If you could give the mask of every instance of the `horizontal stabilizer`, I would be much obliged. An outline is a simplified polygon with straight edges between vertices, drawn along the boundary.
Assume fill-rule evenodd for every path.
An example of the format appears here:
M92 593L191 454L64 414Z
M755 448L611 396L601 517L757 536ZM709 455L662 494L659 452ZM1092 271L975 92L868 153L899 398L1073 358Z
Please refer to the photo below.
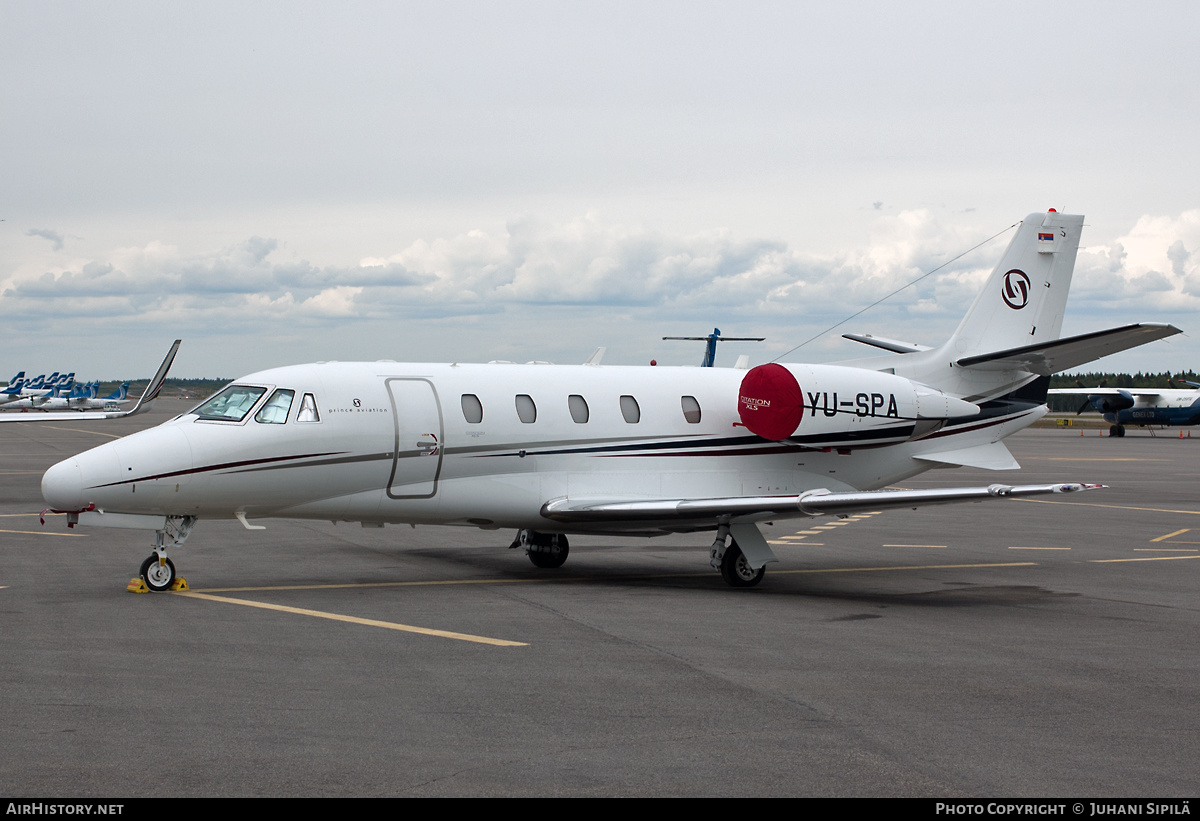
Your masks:
M1140 323L996 352L966 357L957 361L957 366L992 370L1023 370L1037 374L1047 376L1088 363L1094 360L1183 332L1172 325L1161 323Z
M543 504L541 516L565 524L661 522L676 526L685 522L697 523L722 519L739 518L743 521L814 517L825 515L841 515L893 508L906 508L1046 494L1069 493L1105 487L1099 484L1061 483L1062 484L1009 486L1000 484L970 488L941 488L910 490L885 490L831 493L823 489L809 491L797 496L772 496L701 499L587 502L561 498Z
M992 470L1012 470L1019 469L1020 465L1001 441L988 444L948 451L920 454L913 457L919 460L954 466L961 466Z
M916 353L932 349L928 346L924 346L914 343L908 343L869 334L854 334L848 333L841 336L846 339L897 353Z

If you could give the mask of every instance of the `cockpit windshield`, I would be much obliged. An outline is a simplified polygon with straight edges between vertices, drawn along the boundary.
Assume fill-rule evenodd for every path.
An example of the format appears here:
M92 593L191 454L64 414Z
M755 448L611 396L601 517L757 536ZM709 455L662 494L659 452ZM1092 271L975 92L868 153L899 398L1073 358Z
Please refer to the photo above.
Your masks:
M266 424L282 424L286 423L288 415L294 396L294 391L285 389L278 389L271 396L255 416L255 421Z
M241 422L261 396L266 392L266 388L234 384L229 386L190 412L203 420L233 421Z

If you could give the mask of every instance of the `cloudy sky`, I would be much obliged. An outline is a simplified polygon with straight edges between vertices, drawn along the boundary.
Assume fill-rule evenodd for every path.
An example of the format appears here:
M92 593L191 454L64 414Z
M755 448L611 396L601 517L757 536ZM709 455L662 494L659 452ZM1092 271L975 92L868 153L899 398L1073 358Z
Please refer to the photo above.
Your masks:
M232 376L270 366L325 359L583 361L597 345L608 347L605 363L695 364L701 348L659 337L709 333L769 337L765 344L727 343L718 363L747 352L758 363L784 352L1033 212L1052 207L1088 217L1064 332L1077 333L1134 321L1169 321L1193 333L1102 361L1097 367L1152 370L1200 368L1200 63L1194 48L1200 8L1196 3L996 3L414 2L306 3L0 2L0 320L6 330L0 372L73 369L86 377L148 376L173 338L184 338L175 376ZM949 333L1012 234L1002 236L788 358L825 362L868 352L837 334L859 330L933 345Z

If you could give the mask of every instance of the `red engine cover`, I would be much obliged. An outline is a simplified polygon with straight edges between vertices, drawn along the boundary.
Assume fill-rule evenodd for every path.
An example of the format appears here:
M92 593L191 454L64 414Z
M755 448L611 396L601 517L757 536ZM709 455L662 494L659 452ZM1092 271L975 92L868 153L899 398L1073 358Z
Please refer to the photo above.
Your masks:
M799 426L804 412L803 391L792 373L782 365L771 363L752 368L742 380L739 392L739 414L743 424L753 433L765 439L779 441L791 436Z

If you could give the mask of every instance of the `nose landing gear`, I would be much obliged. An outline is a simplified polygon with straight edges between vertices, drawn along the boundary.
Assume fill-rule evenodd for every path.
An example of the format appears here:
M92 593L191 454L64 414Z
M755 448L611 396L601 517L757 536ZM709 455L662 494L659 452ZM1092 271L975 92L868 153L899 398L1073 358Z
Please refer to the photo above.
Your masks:
M164 529L156 531L156 549L141 565L139 573L149 591L160 592L172 589L175 585L186 586L186 581L177 577L175 567L171 559L166 556L168 547L175 548L182 546L196 523L196 517L192 516L167 517Z

